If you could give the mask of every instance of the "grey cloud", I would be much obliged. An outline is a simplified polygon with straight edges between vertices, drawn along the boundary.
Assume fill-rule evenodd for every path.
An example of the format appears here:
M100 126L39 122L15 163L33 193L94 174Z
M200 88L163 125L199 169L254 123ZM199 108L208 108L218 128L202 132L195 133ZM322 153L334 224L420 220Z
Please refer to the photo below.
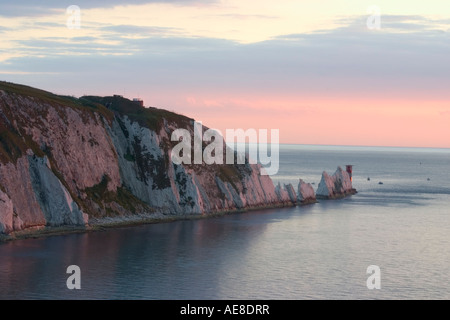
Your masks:
M129 54L135 53L132 49L127 47L122 47L110 44L99 43L98 38L92 37L80 37L69 39L53 37L42 39L34 39L22 41L16 41L23 55L38 56L47 56L44 60L40 59L41 62L48 59L50 61L56 57L63 55L69 55L68 60L72 60L72 56L80 55L81 54L89 56L98 55L106 55Z
M431 19L423 16L413 15L381 15L380 19L381 25L381 30L395 29L391 31L424 31L442 28L442 24L448 24L447 20ZM339 23L343 25L343 27L339 29L343 32L347 32L350 30L358 30L362 31L367 28L366 25L368 16L361 16L359 17L347 17L335 20Z
M264 19L276 19L279 17L275 16L267 15L248 14L218 14L212 16L224 18L243 19L255 18Z
M160 50L167 49L171 51L173 49L181 49L181 54L183 50L192 51L190 50L204 52L211 51L230 50L237 47L244 49L245 45L241 45L234 41L214 38L194 38L172 37L146 37L148 38L136 39L124 39L122 40L124 44L133 45L141 48L143 52L152 51L152 49L156 48Z
M136 34L155 35L168 34L168 33L172 34L176 32L181 32L182 30L178 28L159 27L155 26L147 26L125 25L111 25L109 26L105 26L100 28L101 31L103 31L121 34Z
M53 0L39 1L39 3L35 0L18 0L14 1L10 1L6 3L3 1L0 5L0 16L14 17L29 16L40 16L47 15L55 10L64 10L71 5L78 5L81 9L85 8L87 9L94 8L108 8L120 5L137 5L151 3L162 3L185 4L191 4L193 5L201 3L213 3L217 0L112 0L108 1L100 0Z
M401 30L409 31L432 30L438 27L437 24L440 24L441 22L424 17L420 16L415 16L393 15L387 15L381 17L382 28L387 28Z
M448 87L450 80L450 65L447 60L450 55L450 34L426 30L408 33L376 32L362 28L354 27L361 19L353 24L332 31L307 34L289 35L254 44L241 44L227 40L203 38L149 37L142 39L123 38L118 46L107 46L101 49L105 52L131 53L131 56L100 56L98 45L87 43L83 44L59 45L37 40L23 44L43 50L48 44L54 50L65 50L92 54L85 56L51 56L46 58L24 57L11 59L6 67L15 70L43 72L48 71L61 72L61 77L71 82L73 87L88 86L113 86L119 82L138 88L181 90L227 91L237 94L277 92L288 95L317 93L322 96L356 93L369 96L382 95L412 95L420 91L432 98L450 98Z
M430 21L430 19L423 16L417 15L388 15L382 14L381 16L384 21L393 22L409 22L407 21L425 22Z
M86 41L92 42L100 40L100 38L96 37L88 36L85 36L81 37L74 37L70 38L71 41L80 42L88 42Z
M382 25L383 28L395 29L400 30L422 30L427 29L425 26L416 24L417 23L408 23L404 22L394 23L388 23L384 22Z
M43 16L52 14L54 12L54 8L46 6L36 6L35 2L31 3L28 5L23 5L16 3L4 3L0 4L0 16L7 17L26 17ZM62 7L58 6L57 9L63 9L67 7Z
M31 21L25 25L31 28L39 28L43 29L48 28L55 28L66 27L66 22L64 21L60 23L48 22L40 22Z

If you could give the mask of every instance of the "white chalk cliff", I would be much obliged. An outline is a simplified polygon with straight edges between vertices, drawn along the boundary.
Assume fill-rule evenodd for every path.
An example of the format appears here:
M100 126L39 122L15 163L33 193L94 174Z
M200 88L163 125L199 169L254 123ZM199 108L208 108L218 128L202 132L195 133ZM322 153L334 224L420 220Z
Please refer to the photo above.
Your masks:
M275 187L270 177L262 173L260 164L220 164L205 165L174 164L170 154L177 142L171 141L171 133L178 128L185 128L194 137L194 120L162 109L145 108L119 96L107 97L90 96L78 98L59 96L41 90L0 81L0 234L7 234L31 228L41 228L65 226L86 226L93 220L169 215L178 216L197 214L206 215L219 212L265 207L301 204L315 202L314 188L300 179L297 190L291 184ZM351 190L348 174L340 169L331 177L324 173L316 195L331 198ZM229 151L224 142L224 155Z
M4 193L1 189L0 191L0 233L9 233L14 230L13 223L13 204L11 200L6 193Z
M281 201L285 201L286 202L291 201L290 195L288 191L286 190L286 186L285 184L283 188L279 182L276 186L275 191L279 200Z
M0 147L0 233L7 234L29 228L63 226L83 226L89 223L90 218L118 217L145 214L185 215L194 214L209 214L217 212L278 205L291 204L296 191L289 189L289 198L280 199L269 176L261 175L261 165L248 164L220 165L176 165L171 160L171 150L175 143L170 141L171 134L175 128L186 128L193 134L194 120L161 109L143 108L126 99L119 97L84 97L79 99L57 96L47 92L24 86L0 82L0 132L2 136Z
M280 183L278 183L275 188L275 191L279 201L285 203L291 202L293 204L308 204L316 202L316 197L315 192L311 184L304 182L301 178L299 180L298 188L296 192L292 184L284 184L282 187Z
M298 190L298 201L301 203L311 203L316 201L316 195L314 189L310 183L305 182L301 179L299 179Z

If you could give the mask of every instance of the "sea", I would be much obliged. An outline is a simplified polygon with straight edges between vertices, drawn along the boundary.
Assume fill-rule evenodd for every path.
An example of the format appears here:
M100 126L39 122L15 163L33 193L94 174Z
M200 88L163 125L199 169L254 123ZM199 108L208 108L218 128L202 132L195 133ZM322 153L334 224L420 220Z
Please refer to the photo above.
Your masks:
M280 145L279 172L272 177L274 183L292 183L296 189L299 177L317 188L323 171L333 174L338 166L353 165L353 185L359 193L340 200L322 200L312 205L244 212L197 220L187 220L112 229L96 232L62 235L0 243L0 299L64 299L225 300L256 299L266 300L343 299L386 299L390 300L415 299L450 299L450 149L440 149ZM68 266L79 266L79 289L68 289L72 274Z

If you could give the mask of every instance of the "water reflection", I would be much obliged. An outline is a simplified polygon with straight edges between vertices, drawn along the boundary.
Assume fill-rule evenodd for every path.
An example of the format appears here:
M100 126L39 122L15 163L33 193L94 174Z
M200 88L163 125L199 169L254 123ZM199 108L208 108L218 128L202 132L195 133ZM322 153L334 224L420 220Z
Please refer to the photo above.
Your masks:
M369 211L363 197L355 196L341 201L324 202L311 206L252 212L202 220L176 222L117 229L99 232L14 241L0 245L0 299L245 299L363 298L448 297L446 284L449 280L450 254L447 249L449 244L447 227L450 217L441 210L442 204L449 200L447 195L442 195L427 206L427 214L423 215L422 206L397 207L395 211L387 211L385 206L372 205ZM365 285L367 265L379 264L383 273L383 290L379 292L368 291ZM66 267L72 264L79 265L82 273L81 290L67 290L66 285Z
M219 272L235 262L239 264L245 259L247 247L258 240L258 235L263 234L268 223L253 223L242 215L236 215L230 220L220 218L190 221L185 221L116 229L98 232L22 240L7 243L0 245L0 268L1 298L22 298L26 299L41 298L81 298L98 299L121 298L172 299L176 297L182 298L199 296L196 291L199 286L214 295L221 279L213 271ZM78 265L82 273L82 288L81 292L71 291L66 288L66 267L73 264ZM182 284L175 275L184 275L185 280ZM245 237L236 237L236 232L247 233Z

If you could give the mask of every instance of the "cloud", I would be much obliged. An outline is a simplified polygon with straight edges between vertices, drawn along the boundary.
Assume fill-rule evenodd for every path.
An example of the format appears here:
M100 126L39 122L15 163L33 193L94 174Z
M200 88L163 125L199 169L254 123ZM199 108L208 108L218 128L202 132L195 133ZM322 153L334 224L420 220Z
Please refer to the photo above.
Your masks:
M145 36L154 35L172 35L176 33L181 33L182 30L178 28L159 27L155 26L148 26L126 25L110 25L99 28L100 31L105 32L122 35L147 35Z
M63 23L50 22L32 21L25 25L30 28L37 29L60 28L63 27L67 26Z
M381 28L378 32L399 32L408 31L413 32L437 30L446 31L450 21L443 19L432 19L428 17L416 15L381 15L380 20L381 24ZM334 31L340 31L348 34L349 31L360 32L374 32L367 29L367 16L350 16L352 17L347 17L336 19L336 23L340 24L342 27ZM322 30L322 32L327 32L330 30Z
M373 31L365 28L365 20L359 17L341 28L308 34L287 35L258 43L244 44L224 39L171 37L162 36L167 30L150 27L127 26L105 27L113 33L120 31L142 33L154 31L155 35L138 38L116 37L117 43L103 43L107 36L67 39L49 38L20 41L23 56L9 59L3 70L16 70L26 72L58 72L64 80L71 83L70 87L114 86L120 83L141 88L154 88L158 90L172 90L182 92L210 92L212 100L215 93L228 92L237 95L257 95L276 94L290 96L314 95L324 98L358 96L367 98L394 97L405 99L420 98L450 99L448 88L450 81L450 66L448 62L450 51L450 34L426 29L413 32ZM386 19L386 21L430 21L424 18L416 17L409 19ZM54 80L46 80L52 85L58 82L56 76ZM356 27L362 23L363 27Z
M20 55L24 55L32 53L35 56L46 56L50 61L54 56L67 55L76 55L80 54L91 55L108 53L114 55L121 53L130 53L130 48L122 48L116 45L104 43L102 43L102 38L86 36L87 37L62 38L64 37L50 37L33 39L16 41Z
M222 18L242 19L249 19L253 18L262 19L276 19L280 17L272 15L251 14L250 14L217 14L212 16Z
M381 27L384 29L392 29L398 31L423 31L438 30L442 30L442 24L448 24L448 20L446 23L441 20L436 20L421 16L391 15L381 16Z
M71 5L78 5L81 9L102 8L110 8L116 6L140 5L154 3L165 3L178 4L191 5L209 3L213 3L217 0L135 0L112 0L108 1L100 0L49 0L36 2L36 0L19 0L6 3L3 1L0 5L0 16L11 17L42 16L50 15L54 11L64 10Z

